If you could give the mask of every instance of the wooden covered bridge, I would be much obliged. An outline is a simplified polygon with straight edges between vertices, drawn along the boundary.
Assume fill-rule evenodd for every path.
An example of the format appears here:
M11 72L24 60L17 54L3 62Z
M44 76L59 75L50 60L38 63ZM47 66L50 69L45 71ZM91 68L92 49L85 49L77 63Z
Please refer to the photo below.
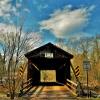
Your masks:
M32 79L32 83L33 87L35 85L59 85L64 84L66 83L66 79L71 79L70 70L70 59L74 58L73 57L73 55L63 50L55 45L51 43L49 43L47 44L42 46L32 51L27 53L26 55L25 53L25 58L26 56L28 60L27 79Z

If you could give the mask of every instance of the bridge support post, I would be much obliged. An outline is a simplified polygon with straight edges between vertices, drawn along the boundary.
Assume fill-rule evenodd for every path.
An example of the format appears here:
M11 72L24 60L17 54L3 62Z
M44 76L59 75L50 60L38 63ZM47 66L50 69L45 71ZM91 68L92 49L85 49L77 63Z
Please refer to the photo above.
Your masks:
M23 81L22 79L21 87L19 95L19 97L23 95Z
M80 84L78 82L77 85L76 92L78 97L82 95L82 91L80 87Z

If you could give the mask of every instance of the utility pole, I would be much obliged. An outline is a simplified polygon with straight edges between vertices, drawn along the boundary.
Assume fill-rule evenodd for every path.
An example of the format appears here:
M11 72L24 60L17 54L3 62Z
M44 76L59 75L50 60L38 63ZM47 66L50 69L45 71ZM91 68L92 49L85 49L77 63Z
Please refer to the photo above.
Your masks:
M87 73L87 97L89 97L89 91L88 80L88 70L86 71Z

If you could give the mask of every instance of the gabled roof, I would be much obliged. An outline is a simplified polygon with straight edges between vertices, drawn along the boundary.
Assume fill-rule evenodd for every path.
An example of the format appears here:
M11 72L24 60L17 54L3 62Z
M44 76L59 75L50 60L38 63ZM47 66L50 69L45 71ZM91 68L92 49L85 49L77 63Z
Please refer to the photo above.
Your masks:
M55 45L50 42L42 46L31 51L25 54L25 57L30 58L30 56L36 54L37 52L37 54L42 51L46 48L49 48L47 47L54 49L55 49L60 52L64 55L69 58L73 58L73 55L67 52Z

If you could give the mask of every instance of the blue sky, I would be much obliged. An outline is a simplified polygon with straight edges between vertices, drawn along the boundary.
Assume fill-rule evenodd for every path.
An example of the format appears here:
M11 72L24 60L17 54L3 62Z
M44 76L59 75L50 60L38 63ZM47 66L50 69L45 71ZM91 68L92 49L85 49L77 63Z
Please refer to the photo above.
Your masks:
M45 42L53 42L57 39L59 38L66 39L73 38L78 39L81 37L89 36L93 36L96 34L100 34L100 0L0 0L0 29L5 25L13 25L18 27L21 23L24 23L24 32L30 29L31 30L36 33L42 35L44 43Z

